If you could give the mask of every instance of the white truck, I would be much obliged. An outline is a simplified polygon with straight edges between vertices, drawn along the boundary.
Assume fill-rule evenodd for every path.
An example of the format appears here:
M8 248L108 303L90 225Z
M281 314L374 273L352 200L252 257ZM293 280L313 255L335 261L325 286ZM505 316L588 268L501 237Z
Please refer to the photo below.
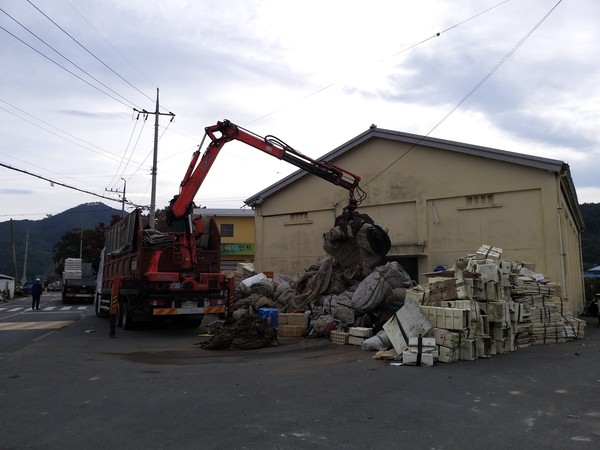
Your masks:
M92 263L85 263L79 258L67 258L64 264L64 268L62 278L62 303L83 302L87 302L92 303L95 295L95 280L92 268Z

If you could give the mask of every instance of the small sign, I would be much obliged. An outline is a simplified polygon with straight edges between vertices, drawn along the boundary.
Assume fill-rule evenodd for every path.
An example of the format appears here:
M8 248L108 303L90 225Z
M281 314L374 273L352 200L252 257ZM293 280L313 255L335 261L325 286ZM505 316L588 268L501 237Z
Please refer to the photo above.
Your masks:
M254 255L254 243L221 243L221 255Z

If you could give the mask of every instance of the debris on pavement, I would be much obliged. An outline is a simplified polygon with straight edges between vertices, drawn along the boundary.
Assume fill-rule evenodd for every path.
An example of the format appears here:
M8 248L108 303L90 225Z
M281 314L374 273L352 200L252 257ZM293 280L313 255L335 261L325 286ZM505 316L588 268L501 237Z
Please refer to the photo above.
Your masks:
M404 365L428 365L478 359L515 351L531 345L552 344L584 337L585 322L573 316L569 302L563 297L560 285L535 272L534 264L502 259L502 249L483 244L476 252L459 259L451 269L425 274L428 283L417 284L398 262L392 261L370 267L363 257L341 265L331 254L310 267L298 278L275 274L271 277L253 272L247 263L236 272L236 297L232 325L224 325L203 348L259 348L260 342L264 346L277 345L277 335L284 337L329 338L333 344L360 346L363 351L375 352L373 358L388 361L402 361ZM277 326L263 320L259 333L255 321L259 319L260 309L277 310ZM243 327L249 327L248 333L261 339L241 338ZM234 345L232 336L239 337ZM264 327L272 331L272 336Z

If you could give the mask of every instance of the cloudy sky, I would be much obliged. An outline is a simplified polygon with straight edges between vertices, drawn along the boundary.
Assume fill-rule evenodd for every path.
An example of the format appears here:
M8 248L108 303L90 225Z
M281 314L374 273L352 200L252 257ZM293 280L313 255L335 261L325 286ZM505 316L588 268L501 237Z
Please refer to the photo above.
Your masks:
M128 0L3 0L0 7L0 219L39 219L83 203L100 201L120 209L118 191L126 190L127 200L138 205L151 205L154 115L135 114L134 109L154 111L158 88L160 103L156 207L163 208L178 191L180 182L204 134L204 128L226 118L262 136L273 134L307 155L316 159L375 125L379 127L562 160L570 165L580 203L600 203L600 87L600 2L593 0L436 0L422 1L288 0ZM240 208L249 197L294 171L295 167L237 142L225 146L194 201L199 205L214 208Z

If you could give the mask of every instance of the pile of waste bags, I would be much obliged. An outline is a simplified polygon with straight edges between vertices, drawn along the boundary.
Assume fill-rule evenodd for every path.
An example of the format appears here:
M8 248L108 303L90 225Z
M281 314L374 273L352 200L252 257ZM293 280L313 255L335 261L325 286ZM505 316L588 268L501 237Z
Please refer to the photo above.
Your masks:
M313 336L327 335L332 329L340 329L351 326L375 326L384 322L403 305L407 289L416 285L401 265L394 261L370 269L363 262L349 267L345 267L335 262L333 258L327 257L318 264L309 267L303 275L296 279L282 276L275 276L271 279L259 273L253 280L240 283L234 306L233 318L238 319L247 316L258 316L259 308L275 308L280 312L309 312L312 320L307 334Z

